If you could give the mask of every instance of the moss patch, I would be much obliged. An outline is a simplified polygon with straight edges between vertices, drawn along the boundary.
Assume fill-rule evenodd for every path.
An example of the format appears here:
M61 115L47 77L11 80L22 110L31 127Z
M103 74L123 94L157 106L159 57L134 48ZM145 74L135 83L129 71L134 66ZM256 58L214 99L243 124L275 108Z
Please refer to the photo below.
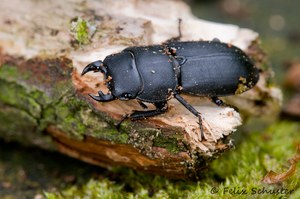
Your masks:
M184 139L183 138L182 134L176 134L175 130L173 133L166 137L166 135L162 134L158 134L158 136L153 141L153 146L161 147L166 149L170 152L173 153L177 153L185 150L183 146L181 148L179 142Z
M71 31L73 34L75 41L76 42L81 45L84 45L90 43L90 38L94 33L96 31L96 27L93 25L92 25L86 20L80 17L76 17L71 23Z
M46 193L45 196L50 199L54 199L77 198L96 198L109 199L113 197L114 198L123 198L121 193L120 192L123 187L119 185L117 185L113 182L112 181L104 180L100 182L98 182L94 180L91 180L86 184L79 190L74 187L68 189L57 195L49 193Z
M5 137L8 133L12 135L8 136L13 140L20 140L25 139L21 131L21 127L30 130L30 134L36 136L38 133L40 137L49 124L54 124L60 129L69 135L75 138L80 139L87 135L102 139L111 140L116 142L127 143L128 137L126 133L120 134L116 129L111 127L107 122L105 116L92 111L86 102L76 96L71 80L70 60L63 58L56 58L48 60L32 59L25 62L19 59L19 65L2 65L0 69L0 101L3 107L10 107L10 111L1 111L2 124L3 121L9 121L9 123L3 124L1 128L1 136ZM32 78L27 78L28 75Z

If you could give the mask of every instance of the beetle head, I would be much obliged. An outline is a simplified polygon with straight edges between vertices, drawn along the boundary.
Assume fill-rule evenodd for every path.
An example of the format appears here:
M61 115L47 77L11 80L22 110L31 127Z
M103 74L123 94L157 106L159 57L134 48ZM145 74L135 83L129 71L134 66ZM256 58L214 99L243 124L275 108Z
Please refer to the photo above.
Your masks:
M112 95L121 100L127 100L136 98L143 88L142 80L136 66L134 56L131 52L123 51L123 52L107 56L103 62L103 63L107 70L106 82L107 88L111 91Z
M127 100L136 98L143 89L143 83L139 73L136 66L134 56L131 52L123 51L123 52L107 56L103 62L99 60L91 63L86 66L83 70L81 76L91 71L96 72L100 72L104 74L106 85L110 92L107 94L105 94L101 91L98 92L98 96L89 95L94 99L102 102L114 100L114 99Z
M104 74L105 78L107 78L108 77L106 68L104 66L102 61L98 60L98 61L93 62L87 65L83 70L81 74L82 76L88 72L92 72L90 71L96 72L100 72ZM99 91L98 94L98 96L96 96L89 94L89 96L93 98L93 99L97 101L104 102L110 101L116 99L114 98L116 97L109 93L107 94L105 94L101 91Z

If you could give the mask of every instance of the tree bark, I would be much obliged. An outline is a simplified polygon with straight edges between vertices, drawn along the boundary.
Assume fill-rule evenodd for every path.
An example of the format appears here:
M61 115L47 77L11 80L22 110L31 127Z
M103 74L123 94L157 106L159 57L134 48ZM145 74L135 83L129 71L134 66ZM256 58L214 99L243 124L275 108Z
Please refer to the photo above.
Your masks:
M281 99L280 90L268 83L272 76L265 55L259 46L258 34L248 29L243 29L233 25L219 24L198 19L193 16L188 6L180 1L138 0L102 1L90 0L86 1L76 0L63 1L3 0L0 4L0 118L0 137L9 140L16 140L26 144L33 144L48 149L54 149L71 156L93 164L106 167L117 166L126 166L147 172L163 175L173 178L198 178L210 162L232 146L230 135L241 123L241 116L233 108L216 106L206 99L199 99L199 97L183 96L203 115L204 133L206 140L201 139L197 119L176 101L172 99L169 102L169 111L164 114L144 120L133 121L127 120L123 122L119 131L114 126L124 115L141 108L136 100L98 103L89 98L88 93L96 94L98 90L107 91L100 73L80 76L81 71L86 64L99 59L103 60L109 54L116 53L129 46L159 44L178 35L178 18L182 19L182 40L210 40L214 38L237 46L246 51L262 70L259 82L255 88L241 95L224 98L226 102L238 107L244 117L263 114L273 114L277 112Z

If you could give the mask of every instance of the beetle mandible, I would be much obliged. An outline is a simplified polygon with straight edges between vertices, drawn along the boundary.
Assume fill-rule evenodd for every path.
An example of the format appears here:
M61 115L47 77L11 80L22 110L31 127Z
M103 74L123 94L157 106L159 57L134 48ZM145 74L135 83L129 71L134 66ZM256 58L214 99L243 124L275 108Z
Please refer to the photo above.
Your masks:
M180 95L181 93L207 97L219 106L225 104L217 97L239 94L251 89L257 82L259 78L259 71L251 60L242 50L235 46L224 43L217 40L212 41L173 41L160 45L130 47L125 49L119 53L110 55L105 58L103 62L99 60L91 63L86 66L82 72L83 75L91 71L104 73L104 75L109 92L105 94L101 91L98 92L98 96L90 95L94 100L101 102L106 102L117 99L124 100L137 99L142 107L146 109L147 107L143 102L153 103L156 109L152 110L134 111L124 118L139 119L149 117L161 114L168 110L167 102L171 97L175 98L193 114L199 118L201 137L204 138L202 126L202 121L201 114Z

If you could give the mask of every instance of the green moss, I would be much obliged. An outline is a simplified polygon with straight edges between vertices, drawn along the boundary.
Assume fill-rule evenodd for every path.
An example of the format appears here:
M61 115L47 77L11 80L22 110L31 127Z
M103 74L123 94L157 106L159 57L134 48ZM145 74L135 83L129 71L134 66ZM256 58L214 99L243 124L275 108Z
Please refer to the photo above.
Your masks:
M112 140L116 142L127 143L128 137L126 133L120 134L117 130L112 128L105 121L105 117L92 111L85 101L77 98L72 86L69 78L62 79L55 84L54 87L47 87L49 85L40 85L42 86L46 86L46 92L37 88L35 82L31 83L24 80L24 76L16 67L5 65L1 67L0 80L0 101L3 105L3 107L9 106L14 110L13 114L2 112L2 118L4 118L1 122L3 132L12 133L11 137L15 137L15 140L23 139L22 132L12 127L14 124L13 120L17 120L20 128L29 129L32 131L32 135L43 132L49 124L54 124L66 133L75 138L82 139L86 134L101 139ZM8 120L6 124L2 124L2 122ZM30 128L24 127L26 123Z
M40 132L37 128L38 124L38 120L30 115L25 111L23 111L18 108L12 107L5 105L0 102L0 119L1 123L0 128L0 137L8 141L17 141L25 145L37 145L43 148L47 148L48 149L53 148L53 144L51 141L50 137L39 133Z
M71 188L63 191L57 194L45 193L46 197L50 199L56 199L77 198L87 198L91 199L96 198L106 199L117 198L123 198L121 194L120 193L121 188L122 190L122 186L119 186L112 182L107 180L104 180L100 183L93 180L90 180L87 184L83 186L79 189L77 189L74 187Z
M267 185L262 183L261 180L268 171L273 170L279 173L285 171L289 165L286 161L296 153L295 143L299 143L300 124L293 122L280 122L272 125L262 133L256 132L252 133L245 141L236 147L236 150L232 151L221 158L214 161L205 177L200 181L196 182L172 181L165 178L151 175L143 174L127 169L111 171L114 175L119 176L118 183L115 183L107 177L101 180L91 180L83 187L72 186L71 188L54 193L46 193L47 198L61 198L63 193L68 193L69 198L76 196L79 198L84 198L84 196L93 196L92 198L176 198L233 198L273 198L288 197L293 194L291 198L299 198L300 183L299 180L300 176L299 170L294 175L280 185ZM102 187L101 192L95 187ZM285 190L280 194L277 192L281 190ZM103 186L103 184L109 184L110 186Z
M79 17L76 20L72 21L71 28L71 32L73 33L76 40L79 44L88 44L90 41L90 30L89 26L91 26L88 21L85 20Z
M86 102L75 97L73 91L69 91L58 100L45 108L41 122L45 126L50 123L56 124L56 126L72 137L78 139L82 139L86 135L101 139L110 140L121 143L127 143L128 137L126 133L122 133L118 132L116 128L113 128L105 122L105 118L100 114L95 113L87 104Z
M32 74L31 75L31 71L27 71L27 72L22 71L22 75L20 75L20 72L17 67L11 65L3 64L5 65L1 65L0 70L0 79L5 79L9 82L14 82L21 78L26 80L30 78Z
M178 144L178 140L182 139L182 133L179 137L179 134L174 133L169 136L170 137L165 137L161 132L153 141L153 146L161 147L166 149L170 152L173 153L177 153L183 150Z
M7 82L0 79L0 91L1 89L0 96L0 101L3 103L16 107L29 113L35 117L39 117L41 110L39 104L36 103L32 98L28 98L28 96L25 89L21 86L14 83Z
M186 150L180 145L180 141L183 139L183 135L180 133L175 133L179 130L173 129L169 132L165 132L164 129L151 128L147 127L141 126L141 124L131 124L131 127L127 127L133 129L127 129L127 132L136 132L129 135L129 140L128 142L135 147L141 150L146 149L144 150L148 152L147 156L151 157L151 150L149 150L149 147L161 147L166 149L170 152L173 153L177 153L181 151ZM130 126L127 124L122 124L122 130L124 130L125 126Z
M290 198L293 199L299 199L300 197L300 189L296 190L295 191L291 196Z
M16 138L25 142L24 137L29 137L31 136L26 134L27 132L24 132L24 129L28 130L28 132L33 131L37 125L37 121L31 116L24 111L20 111L20 110L13 107L9 107L5 106L1 103L0 104L0 119L1 123L0 128L1 135L7 139L8 140L15 140ZM31 135L33 137L36 135ZM28 141L28 139L25 140ZM15 124L17 123L18 125Z
M11 67L7 65L2 65L0 68L0 77L1 79L6 78L13 78L17 77L18 72L16 67Z

